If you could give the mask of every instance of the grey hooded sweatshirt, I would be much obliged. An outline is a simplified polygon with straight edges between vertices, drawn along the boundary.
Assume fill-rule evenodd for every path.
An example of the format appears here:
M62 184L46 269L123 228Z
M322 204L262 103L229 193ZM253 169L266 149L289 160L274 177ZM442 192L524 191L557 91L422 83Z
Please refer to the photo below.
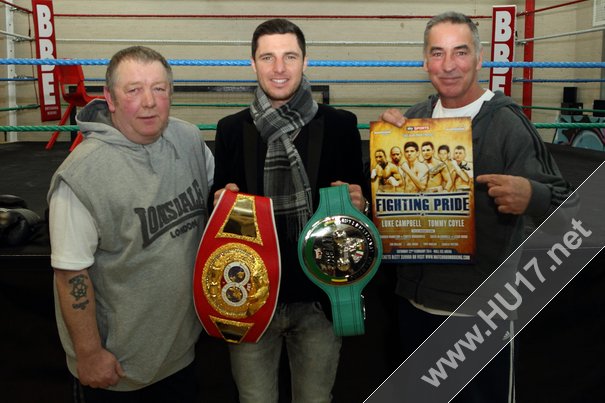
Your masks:
M133 143L113 127L105 100L95 100L78 113L77 120L85 139L60 166L51 181L49 197L61 180L67 184L92 215L98 234L98 245L89 274L95 290L97 322L103 346L117 357L127 375L112 390L125 391L139 389L162 379L184 368L193 361L195 344L201 331L192 300L192 280L195 257L207 218L208 180L206 170L205 145L197 128L191 124L171 117L161 137L154 144L144 145ZM59 332L71 373L76 376L76 356L55 295L55 307Z

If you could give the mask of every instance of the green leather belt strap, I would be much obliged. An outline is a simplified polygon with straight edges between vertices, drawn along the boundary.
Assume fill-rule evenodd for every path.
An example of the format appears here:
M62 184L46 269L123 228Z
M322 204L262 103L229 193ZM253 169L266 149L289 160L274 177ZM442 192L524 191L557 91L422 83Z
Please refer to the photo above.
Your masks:
M370 219L353 207L348 191L348 185L339 186L320 189L320 205L305 227L299 240L299 260L306 275L329 296L332 307L334 332L341 337L364 334L364 312L362 290L376 273L382 257L382 242L378 231Z

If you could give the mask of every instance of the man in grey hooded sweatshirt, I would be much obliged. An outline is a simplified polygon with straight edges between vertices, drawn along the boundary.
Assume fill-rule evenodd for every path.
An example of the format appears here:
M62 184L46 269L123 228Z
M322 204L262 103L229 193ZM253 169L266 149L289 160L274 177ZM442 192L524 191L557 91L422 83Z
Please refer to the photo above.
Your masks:
M173 83L171 67L160 54L146 47L135 46L120 51L112 57L106 73L105 99L93 100L77 114L77 121L85 139L62 164L52 178L48 197L50 208L51 262L55 275L55 303L58 329L67 357L67 365L87 403L104 401L137 402L196 401L196 382L193 364L195 345L201 330L192 301L192 275L197 248L207 220L207 198L214 172L214 159L195 125L169 117Z

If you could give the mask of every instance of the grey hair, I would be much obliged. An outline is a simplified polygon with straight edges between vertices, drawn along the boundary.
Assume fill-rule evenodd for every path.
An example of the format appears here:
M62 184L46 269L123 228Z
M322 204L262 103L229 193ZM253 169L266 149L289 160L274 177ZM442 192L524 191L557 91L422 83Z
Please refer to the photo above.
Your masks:
M117 78L116 75L117 68L123 61L130 60L146 63L151 63L157 61L159 61L165 69L170 86L170 95L173 91L173 73L171 67L165 58L158 52L150 48L143 46L132 46L119 51L112 56L106 71L106 86L113 97Z
M473 39L473 45L478 56L482 49L482 47L478 31L476 24L467 16L461 13L450 11L432 17L427 24L424 33L424 52L428 52L428 39L430 31L433 27L441 23L462 24L466 24L470 29Z

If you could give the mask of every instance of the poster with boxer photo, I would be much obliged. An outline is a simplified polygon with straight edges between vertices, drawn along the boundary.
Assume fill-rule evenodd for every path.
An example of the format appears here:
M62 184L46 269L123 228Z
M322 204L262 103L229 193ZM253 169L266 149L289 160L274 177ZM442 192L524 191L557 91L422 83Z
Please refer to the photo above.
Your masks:
M385 122L370 122L370 164L374 222L380 232L383 243L383 263L426 262L469 263L473 261L476 246L474 218L474 202L471 118L427 118L423 119L407 119L402 129Z

